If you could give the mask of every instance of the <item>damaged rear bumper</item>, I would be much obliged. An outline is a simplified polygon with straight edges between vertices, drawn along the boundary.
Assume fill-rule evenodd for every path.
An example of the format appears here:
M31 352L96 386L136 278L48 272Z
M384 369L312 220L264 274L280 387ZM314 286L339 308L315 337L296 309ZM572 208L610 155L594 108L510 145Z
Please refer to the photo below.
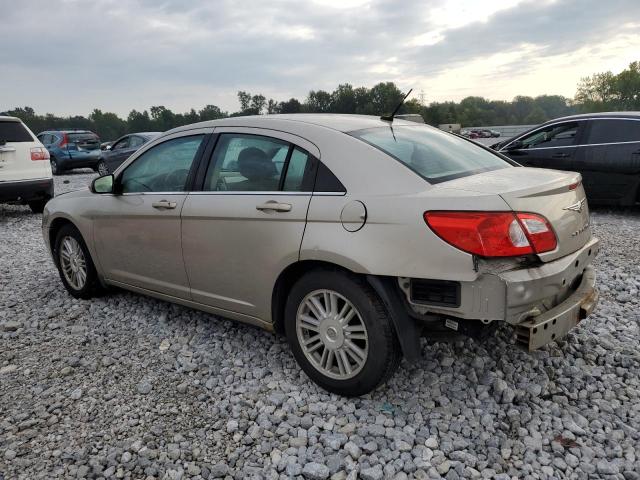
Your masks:
M598 301L598 292L595 286L596 273L592 266L588 266L584 271L578 288L566 299L561 303L553 308L541 314L531 318L515 326L518 345L530 351L535 350L551 342L562 338L583 319L587 317L594 309Z

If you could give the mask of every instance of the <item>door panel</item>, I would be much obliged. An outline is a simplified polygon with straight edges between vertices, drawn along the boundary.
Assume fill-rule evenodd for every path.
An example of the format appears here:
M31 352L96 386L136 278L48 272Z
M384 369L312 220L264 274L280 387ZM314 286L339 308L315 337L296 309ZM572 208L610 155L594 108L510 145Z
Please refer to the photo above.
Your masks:
M189 298L189 286L182 258L180 215L186 196L182 194L140 194L106 195L100 198L100 204L94 218L94 236L99 260L108 279L183 298ZM174 208L157 208L153 205L163 201L175 203Z
M201 192L188 195L182 213L182 236L185 266L188 272L193 300L201 303L267 320L271 318L270 310L272 290L278 276L286 266L298 260L299 250L305 226L310 194L294 195L218 193ZM289 211L256 209L270 201L282 205L291 206Z
M180 214L187 196L186 190L189 184L190 172L196 169L205 144L207 129L172 135L134 158L115 178L115 190L118 194L99 196L101 203L94 215L94 237L98 258L107 279L181 298L190 299L190 289L182 255L181 221Z
M229 128L215 128L218 139L209 165L202 179L201 191L188 194L182 213L182 234L184 261L190 282L193 300L214 307L256 317L266 321L271 320L271 296L277 277L289 265L298 260L315 173L315 161L312 156L319 156L317 148L305 140L290 134L265 129Z

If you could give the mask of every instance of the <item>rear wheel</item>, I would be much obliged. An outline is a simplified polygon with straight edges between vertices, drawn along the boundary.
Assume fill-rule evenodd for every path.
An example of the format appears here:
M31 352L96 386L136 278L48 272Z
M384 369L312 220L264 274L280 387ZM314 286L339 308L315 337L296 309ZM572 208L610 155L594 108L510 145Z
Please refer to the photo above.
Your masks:
M87 247L79 231L72 225L67 224L61 228L56 237L54 253L56 257L56 262L61 279L67 291L73 296L77 298L87 299L92 297L99 287L99 283L96 270Z
M44 209L45 205L49 199L45 197L45 199L34 200L27 202L30 208L33 213L42 213Z
M57 160L54 156L50 158L50 163L53 176L54 175L60 175L62 171L58 164Z
M389 315L381 301L368 284L357 276L335 271L318 270L304 275L293 287L288 298L285 313L285 327L288 341L296 359L307 375L315 382L326 390L340 395L351 396L363 395L373 390L390 378L397 368L401 358L400 348Z

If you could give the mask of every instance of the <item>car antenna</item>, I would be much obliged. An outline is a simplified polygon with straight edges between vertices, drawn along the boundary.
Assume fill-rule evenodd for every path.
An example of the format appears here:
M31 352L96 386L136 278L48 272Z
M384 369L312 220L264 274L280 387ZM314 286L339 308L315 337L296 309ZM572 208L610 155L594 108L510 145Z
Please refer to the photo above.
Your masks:
M392 115L382 115L379 119L386 121L393 122L395 116L398 111L401 107L408 96L409 96L413 89L410 89L407 93L402 99L391 114Z

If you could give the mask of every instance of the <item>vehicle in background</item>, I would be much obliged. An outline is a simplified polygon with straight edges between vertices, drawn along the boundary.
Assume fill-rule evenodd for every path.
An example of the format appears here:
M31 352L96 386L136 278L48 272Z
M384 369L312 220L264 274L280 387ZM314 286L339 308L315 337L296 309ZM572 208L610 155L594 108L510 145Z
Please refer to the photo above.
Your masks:
M467 138L474 139L480 138L479 135L476 130L470 130L464 129L466 130L461 130L460 135L461 135Z
M53 174L58 175L67 170L78 168L91 168L97 171L98 163L100 159L100 139L95 133L85 130L52 130L39 133L37 137L49 152L51 168Z
M511 139L496 144L491 147L522 165L526 166L579 172L582 176L582 183L591 204L630 206L640 202L640 112L605 112L564 117L547 122Z
M47 201L54 196L54 187L51 170L49 164L49 153L32 132L17 117L0 116L0 203L27 203L34 213L42 212Z
M501 134L499 131L491 129L488 129L489 133L490 133L490 137L497 138L498 138L502 135Z
M102 152L97 166L97 170L101 175L105 175L114 172L126 159L143 145L154 138L161 134L161 132L140 132L126 135L115 141Z
M236 117L178 127L145 144L112 174L95 179L90 188L58 196L45 206L42 234L69 294L88 299L103 285L114 285L286 334L295 358L310 378L329 391L344 395L363 395L388 379L398 366L402 355L412 362L421 356L420 335L435 332L489 334L496 323L514 326L518 346L531 351L562 337L593 309L598 299L592 262L600 246L591 233L588 210L579 174L519 167L515 162L482 146L439 129L402 120L352 115L301 114Z

